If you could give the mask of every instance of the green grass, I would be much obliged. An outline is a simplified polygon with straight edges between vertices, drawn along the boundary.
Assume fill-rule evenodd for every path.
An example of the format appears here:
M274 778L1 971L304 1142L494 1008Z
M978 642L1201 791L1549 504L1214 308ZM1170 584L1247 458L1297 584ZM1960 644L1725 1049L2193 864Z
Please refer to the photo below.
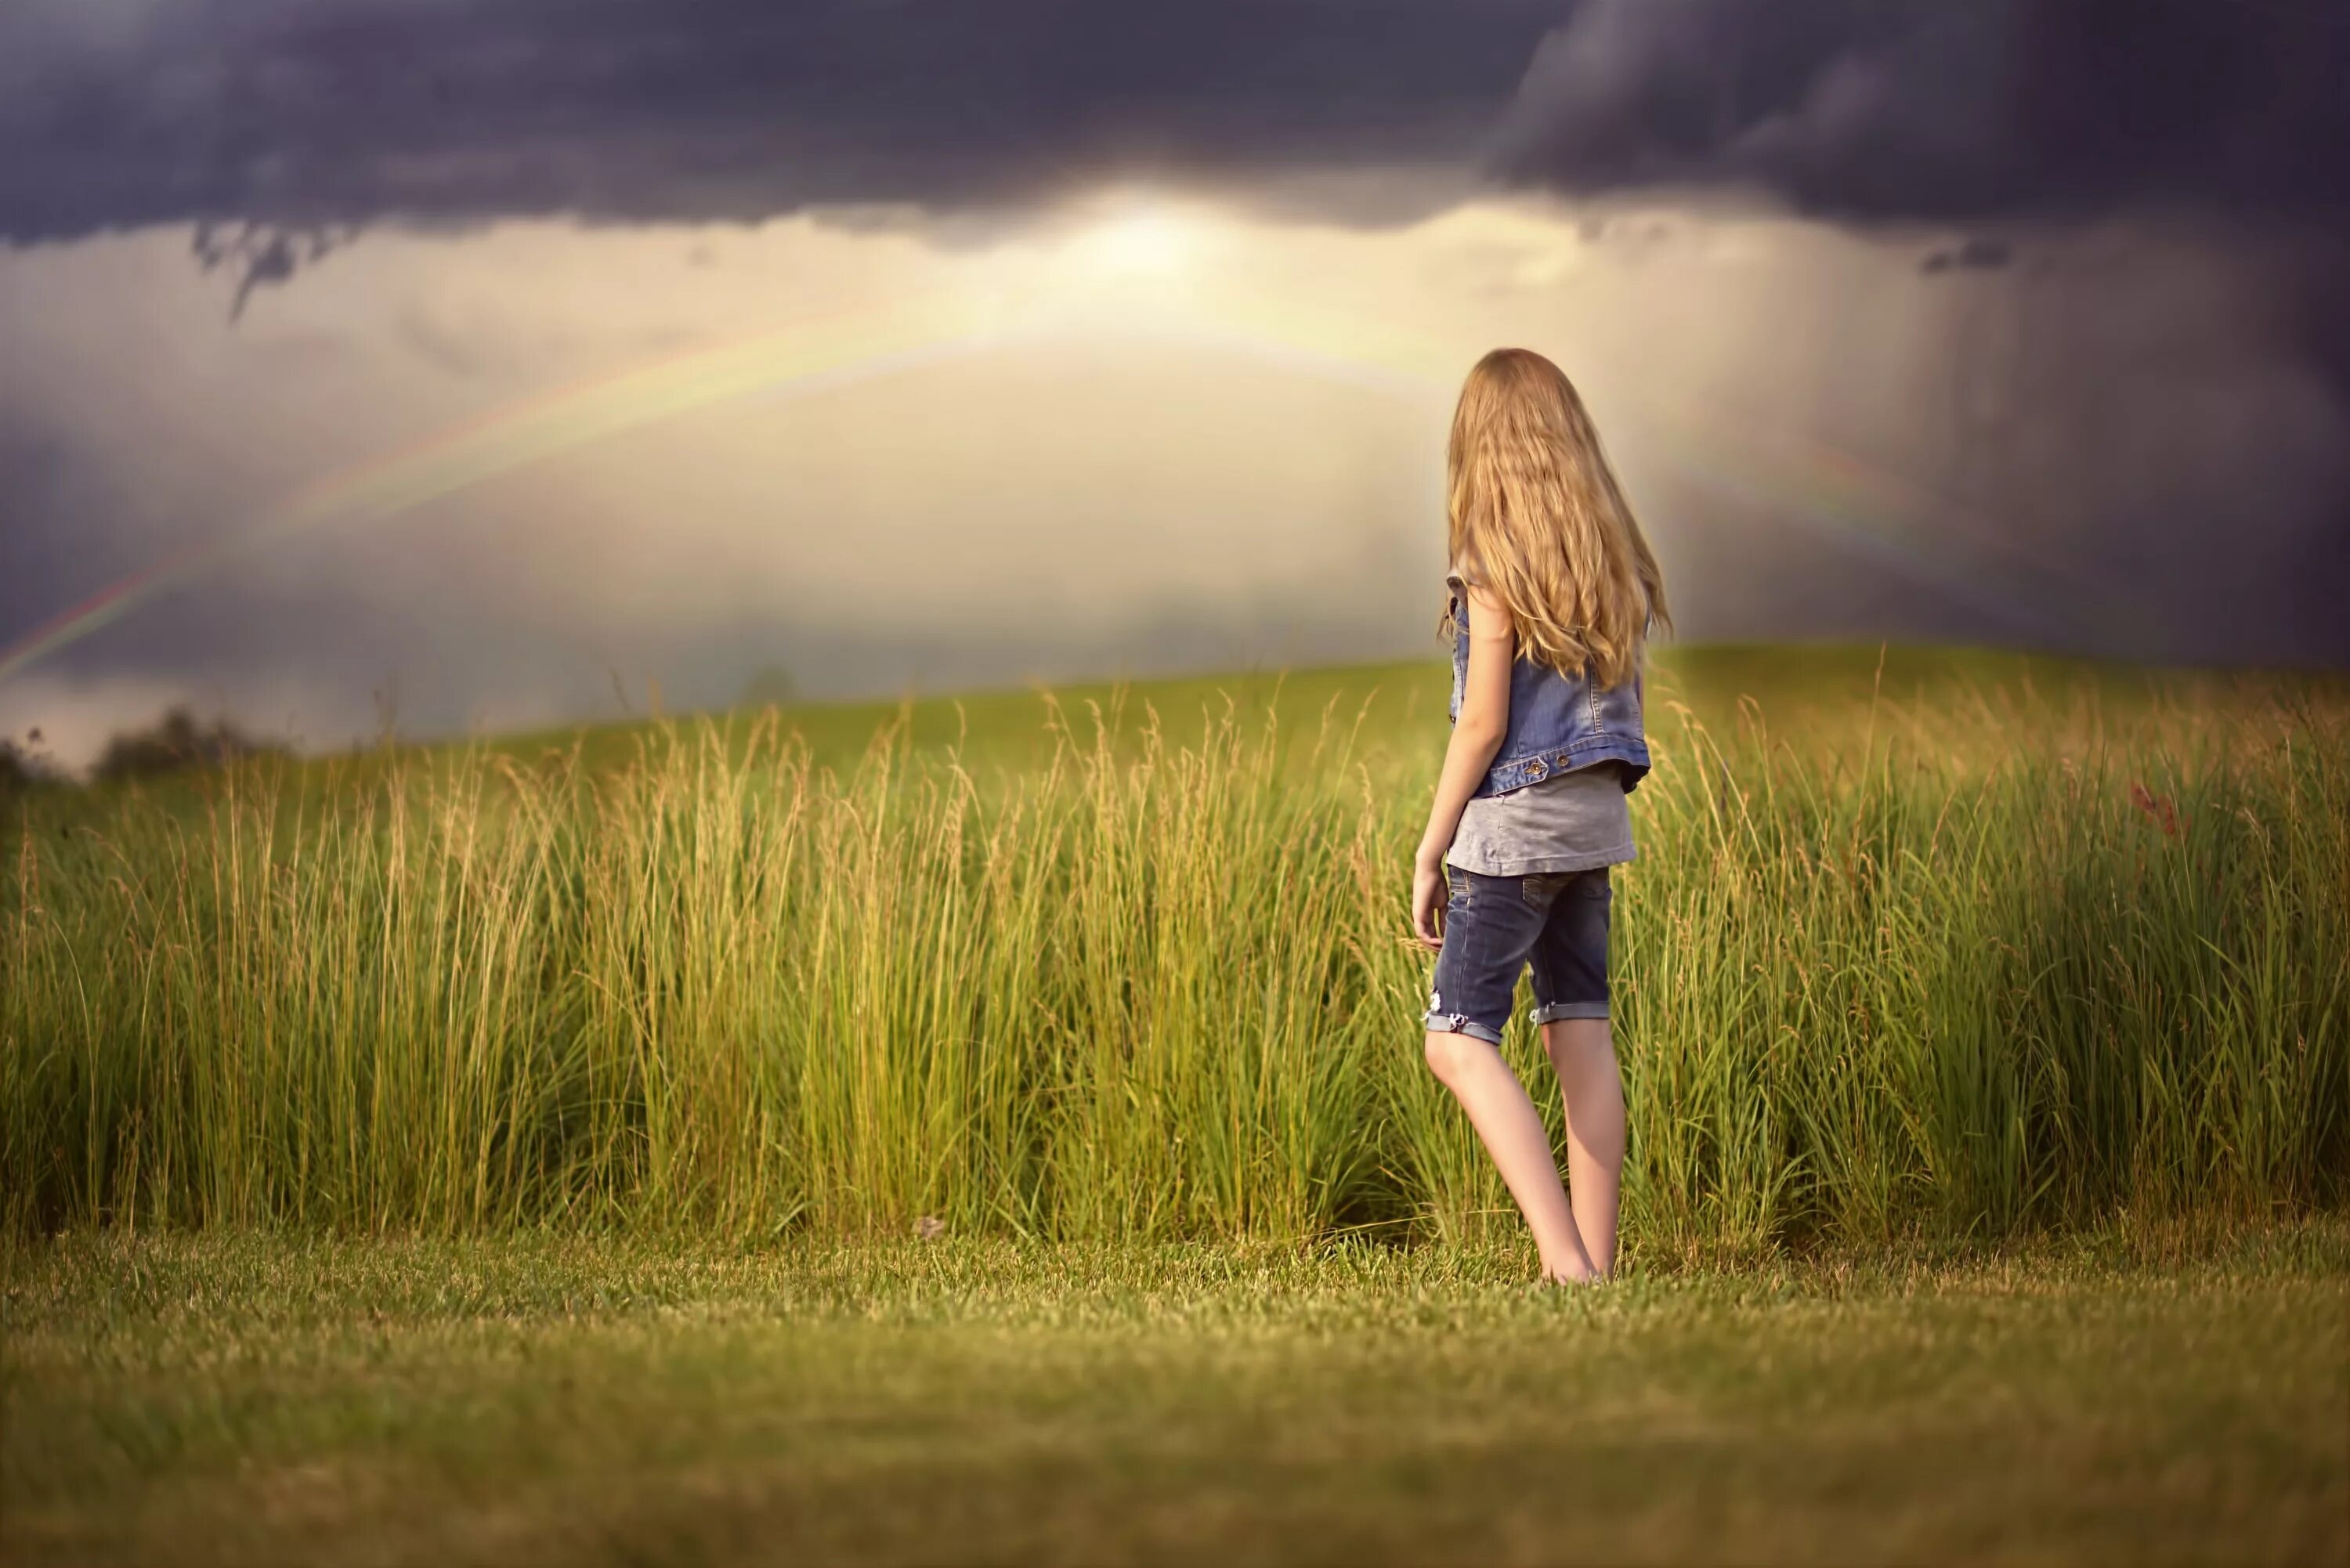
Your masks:
M1529 1294L1516 1251L1237 1243L1037 1247L976 1240L748 1249L536 1235L458 1241L82 1234L8 1250L0 1553L12 1562L1568 1562L1572 1561L2340 1563L2350 1541L2350 1232L2333 1221L2278 1229L2113 1230L1929 1262L1870 1256L1715 1271L1644 1270L1596 1293Z
M1483 1235L1510 1223L1500 1181L1417 1057L1428 960L1403 941L1404 876L1441 728L1440 707L1378 706L1399 688L1390 671L1298 677L1272 711L1234 701L1183 718L1203 688L1136 691L1100 722L1063 703L1032 738L1045 760L980 784L972 763L893 729L844 776L775 719L639 728L621 758L469 748L317 767L256 767L22 815L0 900L0 1182L10 1226L266 1224L476 1233L541 1224L723 1236L892 1234L926 1214L969 1231L1066 1240ZM2294 1214L2341 1203L2350 1153L2350 711L2324 688L2154 685L2122 707L2112 670L1990 684L1979 659L1883 680L1841 657L1811 679L1824 714L1786 726L1758 701L1711 698L1719 729L1659 677L1650 732L1659 767L1636 798L1643 858L1619 883L1617 1023L1633 1115L1626 1240L1659 1256L1754 1257L1783 1249L2003 1236L2135 1213Z
M1648 676L1651 707L1682 703L1705 725L1734 729L1744 708L1768 713L1813 744L1846 739L1873 711L1967 724L2031 715L2087 736L2108 725L2131 726L2159 711L2185 716L2222 705L2268 706L2282 698L2350 701L2350 680L2331 675L2158 668L1982 649L1923 646L1669 644L1655 649ZM1195 737L1201 716L1226 710L1270 714L1284 732L1311 734L1332 710L1359 722L1359 759L1371 764L1432 765L1428 751L1440 752L1451 671L1440 652L1428 659L1311 669L1233 670L1202 676L924 696L889 701L792 704L775 711L819 769L852 770L881 730L899 725L910 752L938 757L953 752L978 777L1032 771L1050 763L1057 717L1150 708L1165 718L1180 741ZM589 770L629 765L655 721L639 719L489 737L491 750L523 761L575 750ZM743 711L730 735L738 757L749 748L753 715ZM1130 746L1141 732L1132 724L1120 732Z
M774 711L783 728L796 738L816 769L853 772L880 732L897 728L909 752L935 758L952 753L978 777L1029 773L1050 763L1058 726L1085 723L1093 711L1141 713L1150 708L1196 734L1202 715L1232 707L1252 713L1272 713L1284 728L1312 730L1333 704L1363 715L1373 735L1417 745L1443 725L1450 670L1435 659L1294 670L1244 670L1135 682L1097 682L873 701L794 704ZM489 744L502 753L527 759L575 748L590 771L630 765L655 720L640 719L494 737ZM729 734L736 758L748 755L754 711L709 716L737 721ZM1121 731L1130 742L1141 731L1138 723Z

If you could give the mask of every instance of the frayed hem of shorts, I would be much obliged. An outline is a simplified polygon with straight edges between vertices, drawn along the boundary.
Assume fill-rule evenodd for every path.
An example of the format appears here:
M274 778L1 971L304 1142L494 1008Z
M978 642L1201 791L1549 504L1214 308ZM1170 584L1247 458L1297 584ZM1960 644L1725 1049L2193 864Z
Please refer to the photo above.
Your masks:
M1503 1044L1501 1032L1457 1014L1431 1012L1425 1015L1423 1023L1426 1032L1457 1033L1477 1039L1498 1047Z
M1607 1020L1609 1016L1609 1003L1605 1000L1557 1002L1536 1007L1532 1013L1532 1021L1537 1027L1554 1022L1578 1019Z

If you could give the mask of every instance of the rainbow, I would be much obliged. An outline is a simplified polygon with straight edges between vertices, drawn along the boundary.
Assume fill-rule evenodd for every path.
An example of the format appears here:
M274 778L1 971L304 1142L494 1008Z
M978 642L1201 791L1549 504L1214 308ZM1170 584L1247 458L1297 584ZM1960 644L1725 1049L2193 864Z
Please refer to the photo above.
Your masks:
M149 599L289 535L328 526L381 522L612 435L756 393L814 392L983 347L1005 333L1000 301L992 296L941 293L763 332L546 392L435 432L421 441L307 485L248 524L174 552L51 618L0 651L0 681L111 623Z
M774 328L545 392L436 432L411 445L311 483L250 523L173 553L72 606L0 650L0 682L120 618L146 601L297 533L385 522L474 486L634 429L754 395L805 396L1016 341L1063 334L1156 337L1210 348L1358 385L1441 411L1470 351L1391 321L1367 321L1305 302L1230 293L1180 296L1193 307L1180 314L1087 310L1084 303L957 290L902 298ZM1975 568L1952 557L1952 540L1979 556L2001 555L2016 573L2074 578L2058 565L2025 556L1988 517L1855 455L1812 441L1763 436L1691 401L1656 400L1626 410L1687 477L1865 551L1977 607L2016 619L2015 603L1985 593ZM2085 602L2074 579L2067 602Z

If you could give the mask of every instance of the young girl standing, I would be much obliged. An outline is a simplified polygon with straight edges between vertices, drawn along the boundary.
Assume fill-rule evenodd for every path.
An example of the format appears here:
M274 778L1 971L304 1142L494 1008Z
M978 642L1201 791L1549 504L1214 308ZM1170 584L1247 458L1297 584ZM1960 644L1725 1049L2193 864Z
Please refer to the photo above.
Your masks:
M1649 768L1640 711L1640 664L1648 628L1669 626L1660 572L1611 472L1578 394L1556 366L1533 351L1503 348L1489 354L1472 369L1458 402L1448 450L1450 573L1446 628L1453 642L1452 732L1414 871L1411 916L1419 940L1438 952L1424 1040L1429 1065L1465 1108L1534 1234L1545 1280L1585 1282L1613 1269L1626 1126L1624 1100L1608 1024L1609 867L1635 858L1627 796ZM1559 1080L1566 1112L1569 1181L1563 1189L1541 1116L1498 1051L1521 971L1532 965L1534 1017Z

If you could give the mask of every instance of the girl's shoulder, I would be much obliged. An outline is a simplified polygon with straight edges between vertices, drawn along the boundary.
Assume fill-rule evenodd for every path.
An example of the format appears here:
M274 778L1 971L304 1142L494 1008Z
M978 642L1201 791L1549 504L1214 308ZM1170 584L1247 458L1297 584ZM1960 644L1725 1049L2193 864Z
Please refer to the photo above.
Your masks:
M1482 626L1479 635L1492 637L1514 636L1514 627L1510 612L1472 564L1456 562L1448 566L1446 580L1448 590L1446 623L1465 634Z
M1485 592L1485 578L1472 563L1455 560L1448 565L1444 580L1449 590L1456 597L1465 600L1471 590Z

